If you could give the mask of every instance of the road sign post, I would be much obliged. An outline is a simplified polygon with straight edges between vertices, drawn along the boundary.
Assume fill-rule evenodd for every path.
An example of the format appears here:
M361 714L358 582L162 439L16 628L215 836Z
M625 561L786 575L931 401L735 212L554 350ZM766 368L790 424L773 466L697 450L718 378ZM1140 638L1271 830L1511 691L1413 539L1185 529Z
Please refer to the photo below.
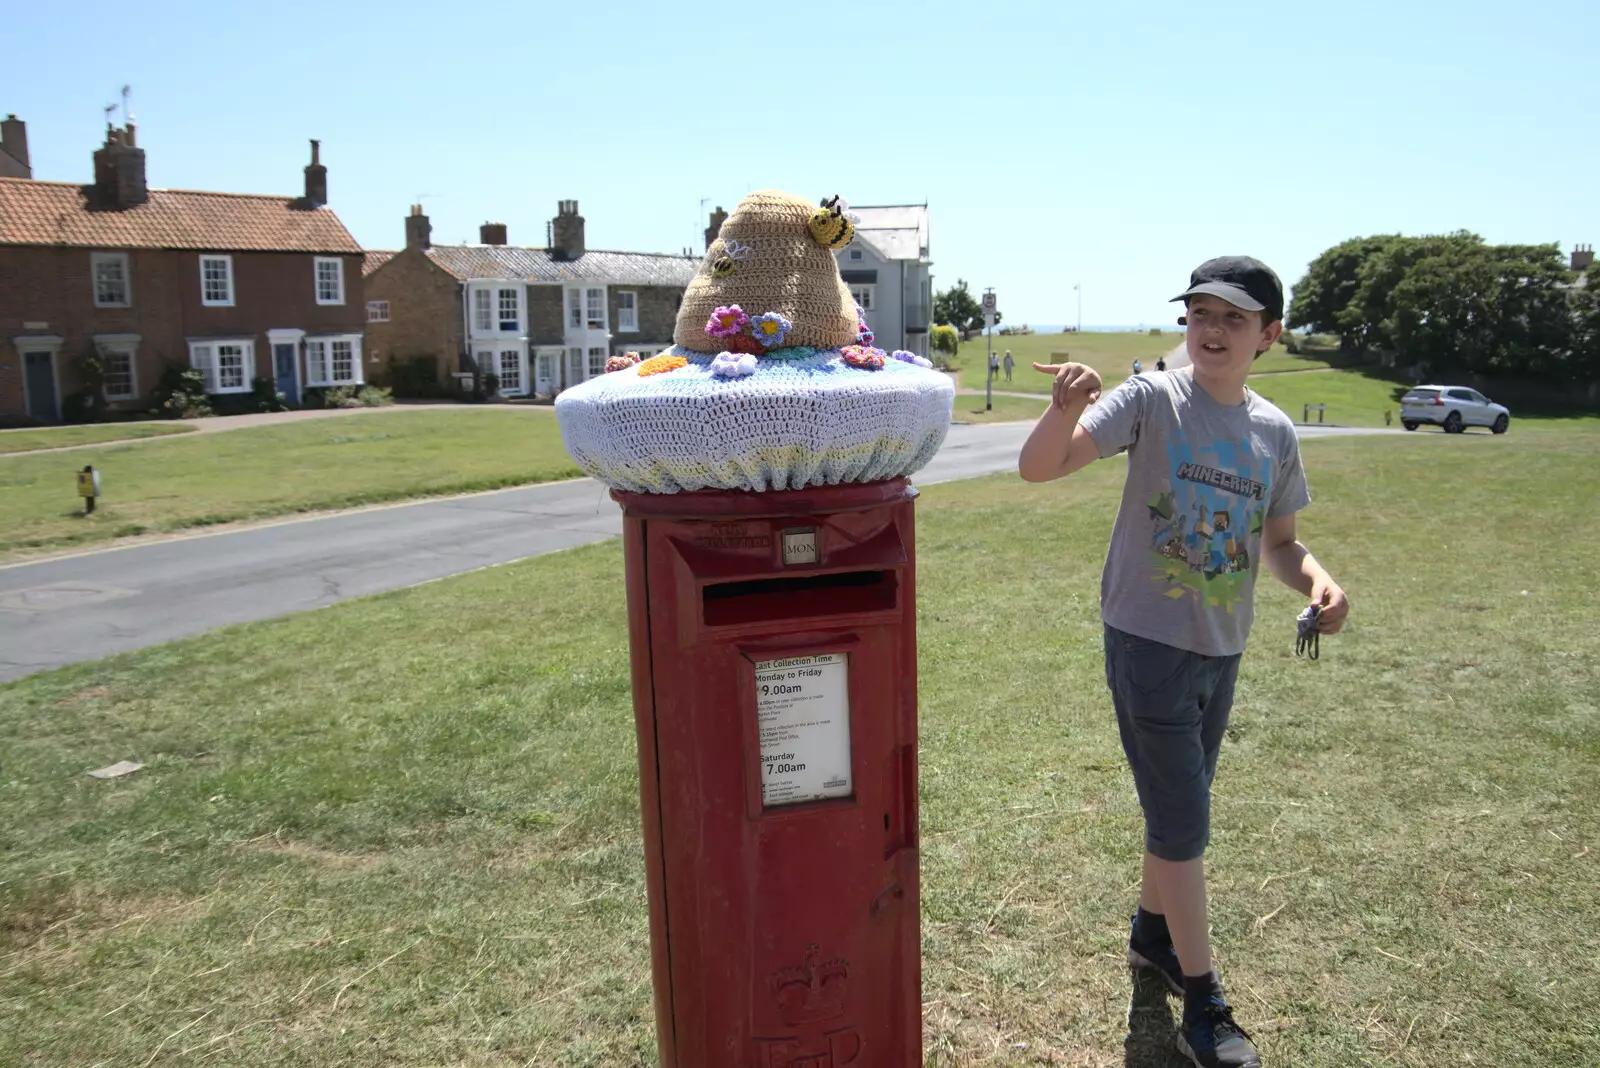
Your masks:
M995 323L997 302L996 295L992 287L986 289L982 301L984 325L987 343L986 350L986 412L992 410L992 388L995 370L992 348L993 328Z
M96 499L100 494L100 483L99 474L91 465L87 465L77 474L77 485L78 495L84 500L84 514L89 515L94 512L96 505Z

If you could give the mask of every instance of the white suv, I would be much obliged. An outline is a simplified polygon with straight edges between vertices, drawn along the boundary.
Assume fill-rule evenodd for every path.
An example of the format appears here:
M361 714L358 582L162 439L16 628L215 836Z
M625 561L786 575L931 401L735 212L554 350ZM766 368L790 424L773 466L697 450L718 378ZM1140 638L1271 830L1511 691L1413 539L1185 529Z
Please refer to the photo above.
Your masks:
M1422 423L1442 426L1446 433L1462 433L1467 426L1481 426L1490 428L1494 434L1504 434L1509 427L1509 410L1468 387L1428 385L1412 388L1401 398L1401 420L1405 430L1414 431Z

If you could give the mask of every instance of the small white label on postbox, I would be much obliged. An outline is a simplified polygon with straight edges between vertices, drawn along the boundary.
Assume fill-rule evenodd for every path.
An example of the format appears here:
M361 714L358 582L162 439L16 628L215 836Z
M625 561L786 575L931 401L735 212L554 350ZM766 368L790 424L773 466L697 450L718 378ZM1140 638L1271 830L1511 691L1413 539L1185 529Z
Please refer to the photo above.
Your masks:
M782 533L783 562L786 567L803 564L815 564L818 559L816 535L815 529L798 530Z
M847 654L829 654L756 662L755 679L763 805L772 806L846 796L852 793Z

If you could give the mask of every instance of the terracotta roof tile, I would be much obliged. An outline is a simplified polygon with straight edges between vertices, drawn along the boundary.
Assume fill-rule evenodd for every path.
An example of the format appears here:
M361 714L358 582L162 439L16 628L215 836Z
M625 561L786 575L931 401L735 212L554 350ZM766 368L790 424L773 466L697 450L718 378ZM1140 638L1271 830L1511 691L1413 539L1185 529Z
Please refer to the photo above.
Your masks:
M277 251L359 253L363 250L331 210L298 208L293 197L151 189L146 203L127 209L100 208L92 201L93 186L0 177L0 245L190 249L229 251Z
M398 250L366 250L364 253L363 276L369 276L376 270L398 254Z

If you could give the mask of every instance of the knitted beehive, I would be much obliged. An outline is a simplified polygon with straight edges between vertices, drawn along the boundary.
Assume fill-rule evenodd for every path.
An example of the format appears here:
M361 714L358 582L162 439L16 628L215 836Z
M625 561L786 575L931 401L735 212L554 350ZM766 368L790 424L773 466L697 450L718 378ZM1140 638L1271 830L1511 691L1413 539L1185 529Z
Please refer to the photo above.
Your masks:
M847 245L854 231L848 213L837 197L818 207L784 193L765 191L749 195L725 221L686 292L678 315L672 349L643 362L614 356L605 373L562 392L555 403L566 448L585 472L616 489L664 494L705 489L764 491L882 480L913 474L934 456L948 429L955 390L948 377L911 352L886 353L871 346L872 337L840 276L832 252Z

